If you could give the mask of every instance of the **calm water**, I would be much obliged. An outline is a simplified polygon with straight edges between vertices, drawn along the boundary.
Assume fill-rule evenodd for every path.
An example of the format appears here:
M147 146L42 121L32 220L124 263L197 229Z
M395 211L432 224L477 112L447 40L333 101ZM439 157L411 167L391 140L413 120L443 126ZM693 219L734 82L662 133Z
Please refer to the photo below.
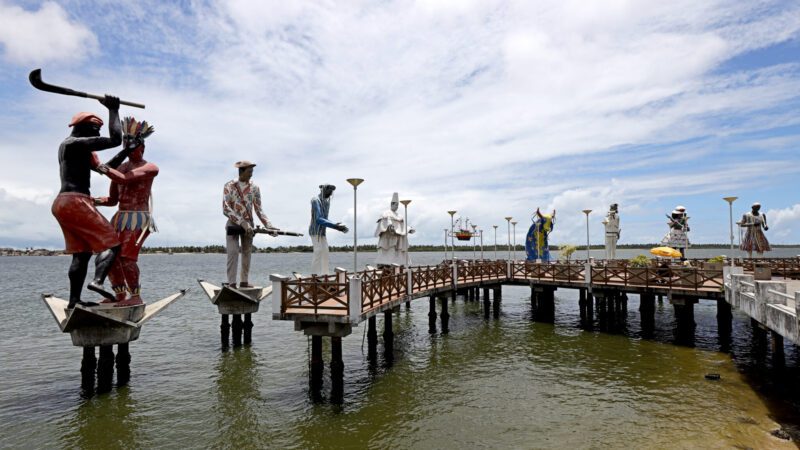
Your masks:
M4 313L0 328L0 445L9 448L253 448L328 448L332 447L409 448L717 447L794 448L793 444L768 435L777 427L794 430L800 410L800 356L794 346L786 345L786 368L778 367L753 344L749 322L736 312L730 353L721 353L713 302L701 302L696 308L697 329L694 347L675 345L673 311L668 303L657 306L655 338L641 339L637 296L630 296L626 324L618 334L581 330L576 290L557 290L556 324L532 322L528 288L504 287L501 318L484 320L478 302L452 304L449 335L427 334L427 300L420 299L395 319L395 362L388 368L381 358L373 367L367 361L362 325L343 341L346 395L342 406L311 402L308 391L308 340L288 322L272 322L270 301L254 317L253 346L224 352L219 348L219 315L197 286L195 279L222 280L225 255L146 255L141 258L145 299L156 300L187 286L191 291L144 327L140 339L132 344L131 384L103 395L83 399L79 388L81 351L58 328L38 296L45 291L66 297L68 257L0 257L0 304ZM254 255L252 281L264 283L269 273L307 272L311 254ZM415 263L437 263L442 253L413 254ZM352 254L332 254L332 265L350 267ZM718 255L719 250L693 250L691 257ZM781 249L772 256L799 254L800 249ZM721 381L705 381L706 373L721 373ZM626 258L642 252L622 250L619 255ZM330 391L327 366L325 393Z

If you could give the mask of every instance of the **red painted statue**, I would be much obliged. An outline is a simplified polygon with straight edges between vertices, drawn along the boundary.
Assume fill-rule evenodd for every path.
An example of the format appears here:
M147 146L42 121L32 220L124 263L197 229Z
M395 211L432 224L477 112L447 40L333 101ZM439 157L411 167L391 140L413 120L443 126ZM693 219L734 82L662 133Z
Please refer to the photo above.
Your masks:
M140 293L140 273L138 265L138 256L144 241L151 232L157 231L152 217L151 190L154 179L160 170L154 163L146 161L143 157L145 149L144 139L154 132L154 128L145 121L137 122L133 117L126 117L123 126L125 147L136 145L129 142L138 143L128 157L128 161L119 166L118 170L105 166L98 167L98 171L107 175L112 181L108 197L95 198L95 204L103 206L119 206L118 210L112 218L111 223L118 236L121 246L119 257L111 269L109 276L115 295L116 306L129 306L143 303Z
M60 145L58 155L61 185L60 191L53 203L51 210L62 230L65 240L65 252L73 255L69 270L70 292L68 308L72 308L77 304L94 307L98 304L81 301L81 292L92 254L96 254L94 279L86 287L111 300L115 297L103 287L104 281L115 261L121 247L118 237L110 223L97 210L90 194L90 171L97 167L97 156L94 152L119 146L122 140L118 111L119 98L107 96L99 101L109 109L109 137L99 136L104 121L94 113L83 112L76 114L71 121L72 132ZM102 167L117 167L132 149L125 148Z

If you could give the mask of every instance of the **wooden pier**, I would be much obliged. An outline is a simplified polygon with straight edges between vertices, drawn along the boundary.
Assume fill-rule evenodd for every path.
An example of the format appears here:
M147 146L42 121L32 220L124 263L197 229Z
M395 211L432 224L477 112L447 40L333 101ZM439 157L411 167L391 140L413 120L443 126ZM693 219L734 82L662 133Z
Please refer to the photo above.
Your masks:
M615 325L623 322L629 293L639 295L643 334L651 334L655 321L655 300L667 299L675 310L679 341L691 343L694 332L694 304L703 299L717 301L720 333L730 333L732 316L730 304L726 302L723 267L719 265L698 267L671 266L631 267L624 261L576 261L569 263L538 263L525 261L485 260L443 262L437 265L373 269L352 273L338 268L335 274L306 277L271 275L273 319L293 321L296 329L311 337L310 382L313 393L321 388L324 369L322 339L329 336L331 343L332 400L342 399L342 340L363 322L367 322L368 357L374 358L377 351L377 316L383 313L383 338L387 361L391 361L394 344L392 313L415 299L428 298L429 333L449 333L448 301L462 295L466 301L478 301L482 298L485 318L500 316L503 285L528 286L531 290L531 308L536 321L553 322L555 317L555 291L560 288L578 289L582 322L591 323L596 313L602 329L613 330ZM781 275L800 276L800 260L773 261L771 266ZM770 267L768 262L750 263L749 268ZM740 264L738 270L743 272L749 266Z

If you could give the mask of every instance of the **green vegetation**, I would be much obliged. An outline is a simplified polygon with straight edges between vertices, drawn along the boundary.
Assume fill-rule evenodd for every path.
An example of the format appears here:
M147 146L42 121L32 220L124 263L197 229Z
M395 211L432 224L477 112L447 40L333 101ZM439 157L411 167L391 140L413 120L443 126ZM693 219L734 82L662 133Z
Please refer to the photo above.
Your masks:
M629 267L636 268L643 268L647 267L649 263L649 258L645 255L641 254L637 256L628 260L629 264Z
M559 247L559 251L562 258L566 259L567 262L569 262L571 258L571 257L577 249L577 247L573 245L569 244L564 244Z
M708 259L707 262L710 263L724 263L725 261L725 257L721 255L720 255Z

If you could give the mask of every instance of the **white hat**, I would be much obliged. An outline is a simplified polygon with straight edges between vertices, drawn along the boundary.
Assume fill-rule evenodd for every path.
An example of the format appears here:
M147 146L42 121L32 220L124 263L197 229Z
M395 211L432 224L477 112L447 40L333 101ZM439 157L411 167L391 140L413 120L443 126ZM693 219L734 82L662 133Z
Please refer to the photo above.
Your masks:
M396 191L395 193L394 191L391 202L394 203L398 203L399 201L399 195Z

